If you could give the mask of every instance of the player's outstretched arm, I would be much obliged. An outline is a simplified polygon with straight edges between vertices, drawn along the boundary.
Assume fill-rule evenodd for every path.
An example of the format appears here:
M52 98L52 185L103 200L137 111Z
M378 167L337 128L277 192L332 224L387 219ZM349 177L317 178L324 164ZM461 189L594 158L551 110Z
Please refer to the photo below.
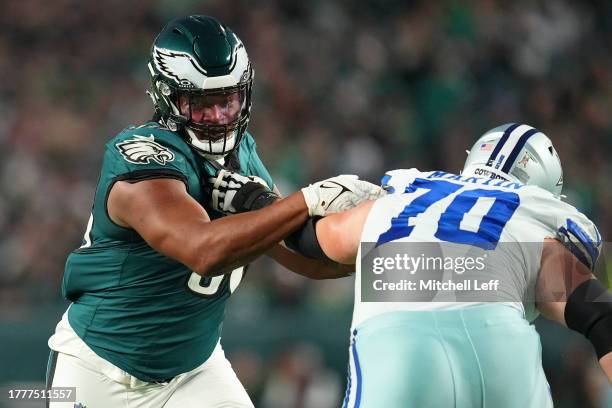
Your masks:
M608 379L612 384L612 295L594 276L589 269L574 256L568 249L555 239L545 239L541 261L541 267L536 288L537 308L544 316L582 334L594 345L600 364Z
M367 201L350 210L330 215L319 220L316 224L316 238L322 250L328 258L336 262L344 264L356 264L361 235L368 215L375 201Z
M267 250L305 222L308 217L308 208L301 193L294 194L261 210L222 218L211 222L206 210L187 193L186 187L181 181L170 179L157 179L131 183L122 181L115 183L109 195L107 206L110 217L116 224L136 230L149 245L156 250L183 263L200 275L211 276L222 274L236 267L247 263Z
M355 206L364 201L377 198L385 195L385 191L379 186L360 180L355 175L342 175L324 180L305 187L301 191L304 196L311 217L315 217L306 223L289 237L285 241L296 253L280 244L273 247L266 254L290 270L301 275L314 279L329 279L347 276L355 271L353 266L341 265L332 261L324 255L316 242L317 251L300 251L300 246L294 244L311 238L316 241L313 220L325 215L340 212ZM221 170L216 177L211 177L208 181L211 188L211 206L221 212L228 214L234 214L261 208L280 198L280 194L277 190L270 192L262 180L257 180L250 176L245 176L225 170ZM262 199L252 197L258 197L262 189L267 191Z
M314 217L309 219L302 227L285 239L287 246L299 253L314 259L354 266L356 264L361 235L365 223L374 201L368 200L349 210L342 212L331 214L323 218Z
M291 250L283 243L279 243L271 248L266 254L283 266L289 270L295 273L308 278L317 280L326 279L333 279L345 277L351 275L355 270L353 265L345 265L334 262L330 262L323 260L310 258ZM273 192L282 198L282 195L275 185Z
M277 244L270 249L266 254L283 266L289 270L302 276L312 279L320 280L325 279L334 279L349 276L355 272L354 265L346 265L307 257L296 252L292 251L282 244Z
M212 276L219 275L249 262L269 249L303 224L312 215L325 215L359 203L380 192L379 187L352 177L337 177L314 184L284 199L276 201L276 196L270 196L270 190L258 183L234 173L225 172L214 180L213 197L214 208L220 211L250 211L211 221L205 209L187 193L185 185L178 180L168 179L147 180L134 183L120 181L114 184L110 192L107 203L108 214L117 225L135 229L152 248L183 263L202 276Z

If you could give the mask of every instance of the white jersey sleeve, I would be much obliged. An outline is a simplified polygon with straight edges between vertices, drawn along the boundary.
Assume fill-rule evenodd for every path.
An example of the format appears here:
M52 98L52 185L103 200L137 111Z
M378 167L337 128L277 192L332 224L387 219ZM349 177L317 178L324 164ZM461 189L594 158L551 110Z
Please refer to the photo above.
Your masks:
M401 169L386 171L381 181L381 187L390 194L398 193L399 194L403 193L411 184L416 178L421 176L424 174L414 167L410 169Z
M535 186L526 186L520 193L521 204L506 228L502 237L502 241L520 243L523 248L522 255L525 261L524 276L525 280L523 304L526 318L531 321L538 316L534 301L536 296L535 291L541 264L541 248L543 241L547 238L556 238L562 243L583 263L592 270L601 250L601 237L597 228L591 220L573 206L556 198L552 193Z
M517 221L522 223L525 228L516 232L519 240L532 237L533 232L532 227L537 226L536 230L543 229L545 237L556 238L561 242L583 263L590 269L593 270L599 256L602 244L602 238L595 224L585 215L571 205L558 199L546 191L534 186L527 186L521 193L521 207L517 214Z

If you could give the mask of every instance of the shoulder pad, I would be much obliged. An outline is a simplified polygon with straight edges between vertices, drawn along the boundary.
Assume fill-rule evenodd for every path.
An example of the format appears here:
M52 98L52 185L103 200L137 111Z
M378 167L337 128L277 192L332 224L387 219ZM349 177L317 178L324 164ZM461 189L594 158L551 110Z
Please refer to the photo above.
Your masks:
M597 227L587 217L580 213L576 215L566 219L564 224L559 227L557 234L557 239L561 242L584 264L591 270L594 270L598 258L602 248L602 239Z
M381 180L381 187L390 194L397 193L401 194L405 192L407 187L422 173L417 168L412 168L410 169L399 169L387 171L384 175Z

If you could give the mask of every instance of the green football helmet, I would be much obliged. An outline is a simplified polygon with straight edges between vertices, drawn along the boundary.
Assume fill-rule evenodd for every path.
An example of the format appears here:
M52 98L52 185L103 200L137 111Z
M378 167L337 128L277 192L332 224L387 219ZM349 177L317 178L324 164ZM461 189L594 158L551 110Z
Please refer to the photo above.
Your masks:
M154 41L148 65L151 77L149 92L161 121L171 130L179 132L196 151L210 159L218 159L226 155L236 148L247 128L250 116L252 84L254 73L243 43L231 30L212 17L200 15L194 15L176 19L168 23Z

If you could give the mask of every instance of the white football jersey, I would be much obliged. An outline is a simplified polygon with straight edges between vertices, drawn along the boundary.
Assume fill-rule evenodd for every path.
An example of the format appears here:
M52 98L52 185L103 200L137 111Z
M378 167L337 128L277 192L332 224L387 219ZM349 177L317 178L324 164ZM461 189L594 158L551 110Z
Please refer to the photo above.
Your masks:
M559 236L559 229L571 229L575 236L584 237L584 246L590 251L598 251L592 256L597 257L601 238L594 224L574 207L562 201L549 192L536 186L526 185L500 179L474 176L462 176L439 171L422 172L416 169L388 171L381 182L389 194L375 202L366 220L361 238L362 244L358 255L353 322L353 327L374 316L387 312L460 308L482 302L476 295L466 301L365 301L362 290L365 274L373 275L374 267L362 261L367 258L364 248L381 248L386 244L400 248L409 248L406 243L441 243L440 247L459 246L466 248L478 247L485 252L495 249L499 255L489 263L479 276L498 280L502 282L493 293L494 301L503 302L522 310L529 322L537 317L535 306L535 286L540 266L542 245L545 238ZM464 294L455 299L467 299Z

